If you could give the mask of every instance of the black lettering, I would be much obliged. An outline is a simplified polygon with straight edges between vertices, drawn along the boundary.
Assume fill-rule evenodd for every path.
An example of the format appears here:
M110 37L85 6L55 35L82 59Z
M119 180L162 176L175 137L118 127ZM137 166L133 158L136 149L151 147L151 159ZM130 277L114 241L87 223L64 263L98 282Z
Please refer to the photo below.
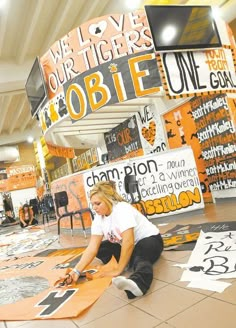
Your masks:
M42 317L50 316L54 313L61 307L62 307L64 303L68 301L77 291L79 289L68 289L63 292L61 291L57 292L53 291L48 294L46 298L36 305L37 306L46 306L46 310L45 308L42 312L40 312L39 316Z
M229 267L225 265L228 261L229 260L225 257L219 256L215 256L208 258L204 259L204 263L205 262L209 261L210 263L209 268L204 271L206 275L218 275L226 273L231 273L236 271L235 265L233 271L229 271ZM215 262L219 261L218 262L218 263Z

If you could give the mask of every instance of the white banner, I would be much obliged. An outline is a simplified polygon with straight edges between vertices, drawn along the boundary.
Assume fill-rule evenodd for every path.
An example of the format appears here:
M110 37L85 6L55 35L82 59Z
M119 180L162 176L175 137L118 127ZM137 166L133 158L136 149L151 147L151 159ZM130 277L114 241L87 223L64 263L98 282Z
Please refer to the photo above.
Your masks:
M204 204L196 166L192 150L190 147L183 147L181 148L157 154L153 154L107 165L101 166L83 173L84 187L87 195L94 184L101 180L111 180L116 181L118 192L129 202L131 198L130 195L127 195L124 188L124 179L126 175L135 175L137 180L142 201L149 218L151 218L199 209L204 207Z
M222 292L230 284L221 286L221 282L215 281L219 279L232 278L236 278L236 261L235 256L236 246L236 231L210 232L204 233L202 230L196 244L196 245L187 264L185 265L186 269L181 277L181 281L190 281L189 287L208 289L210 290Z
M231 49L220 48L218 49L204 51L165 53L160 55L161 57L161 63L164 73L164 78L167 84L168 94L171 97L177 97L181 95L200 95L207 92L215 92L226 91L231 92L236 90L236 78L233 54Z

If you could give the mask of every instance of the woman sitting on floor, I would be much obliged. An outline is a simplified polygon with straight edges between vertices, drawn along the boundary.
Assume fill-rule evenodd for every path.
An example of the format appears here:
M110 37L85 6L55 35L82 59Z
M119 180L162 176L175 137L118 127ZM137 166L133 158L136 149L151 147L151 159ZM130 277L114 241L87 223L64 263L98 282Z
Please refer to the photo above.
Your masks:
M152 223L142 214L130 204L124 201L122 197L117 193L114 181L101 181L94 185L90 193L90 199L93 209L96 213L91 229L91 238L88 246L84 252L80 260L72 271L68 275L64 277L66 283L69 284L77 281L83 270L91 263L95 256L101 260L104 264L108 263L113 255L117 261L117 266L115 270L107 271L103 275L113 277L112 282L118 289L124 290L130 299L146 294L153 280L153 264L157 261L161 254L163 249L163 241L158 228ZM133 269L133 273L127 278L121 275L127 266L131 269Z
M24 228L30 225L34 225L38 224L38 222L34 217L33 209L28 204L24 204L19 210L19 214L20 224L22 228Z

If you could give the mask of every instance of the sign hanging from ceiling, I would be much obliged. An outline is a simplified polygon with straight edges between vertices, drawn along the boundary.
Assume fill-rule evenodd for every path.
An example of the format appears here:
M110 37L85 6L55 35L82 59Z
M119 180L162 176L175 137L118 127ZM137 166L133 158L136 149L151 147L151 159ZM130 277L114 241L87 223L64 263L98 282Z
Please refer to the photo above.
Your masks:
M43 67L50 100L40 114L41 125L44 132L64 118L69 115L74 122L104 106L155 93L160 90L161 83L153 47L153 42L145 13L142 9L128 14L115 14L96 18L81 25L53 44L51 48L40 59Z
M208 176L209 184L212 191L222 190L236 187L236 140L235 129L228 106L226 94L219 94L214 96L194 97L190 102L192 113L197 129L197 134L200 144L202 152L202 156L206 166L206 172Z
M143 10L139 10L132 13L124 14L116 14L99 17L89 21L74 29L62 38L53 44L49 50L41 58L41 62L43 66L50 99L51 99L57 94L62 91L62 85L71 80L76 76L92 69L106 63L111 62L117 59L147 50L153 49L153 42L151 38L146 16Z
M76 121L81 119L87 115L105 106L144 96L158 92L160 89L160 79L154 53L149 51L146 51L141 54L128 56L115 60L111 63L101 65L98 72L97 68L94 68L89 71L79 75L64 85L64 91L66 98L66 105L72 121Z
M157 54L158 61L162 74L163 84L165 87L165 91L170 98L177 98L187 96L202 95L208 93L219 93L220 91L231 92L236 92L236 87L235 60L233 51L229 48L222 48L218 49L215 49L203 51L173 52L169 53Z
M53 145L49 143L46 143L49 153L54 156L61 157L70 158L74 158L75 156L74 148L66 147L61 147Z
M235 45L231 44L226 29L220 29L220 36L224 42L222 48L198 51L177 51L155 54L153 45L153 41L146 15L144 10L138 10L127 14L113 14L93 19L74 29L62 38L53 44L50 48L40 59L43 68L49 96L49 101L41 111L39 115L42 128L44 133L60 121L69 116L73 122L78 121L93 112L105 106L136 98L154 94L161 90L163 85L167 95L172 98L201 95L208 93L229 92L235 92L236 88L235 59Z

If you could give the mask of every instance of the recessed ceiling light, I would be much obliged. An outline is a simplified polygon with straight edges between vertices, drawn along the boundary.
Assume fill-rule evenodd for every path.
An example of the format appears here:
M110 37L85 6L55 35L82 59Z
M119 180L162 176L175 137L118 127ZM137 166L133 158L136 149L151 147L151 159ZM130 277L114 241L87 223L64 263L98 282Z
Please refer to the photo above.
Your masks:
M126 7L130 10L135 10L140 8L141 6L142 0L133 0L131 1L127 1L126 3Z
M215 6L216 7L212 7L212 16L216 19L220 17L221 17L221 12L219 7Z
M31 136L30 135L27 139L28 143L32 143L34 140L35 139Z
M0 0L0 9L4 7L6 4L6 0Z

